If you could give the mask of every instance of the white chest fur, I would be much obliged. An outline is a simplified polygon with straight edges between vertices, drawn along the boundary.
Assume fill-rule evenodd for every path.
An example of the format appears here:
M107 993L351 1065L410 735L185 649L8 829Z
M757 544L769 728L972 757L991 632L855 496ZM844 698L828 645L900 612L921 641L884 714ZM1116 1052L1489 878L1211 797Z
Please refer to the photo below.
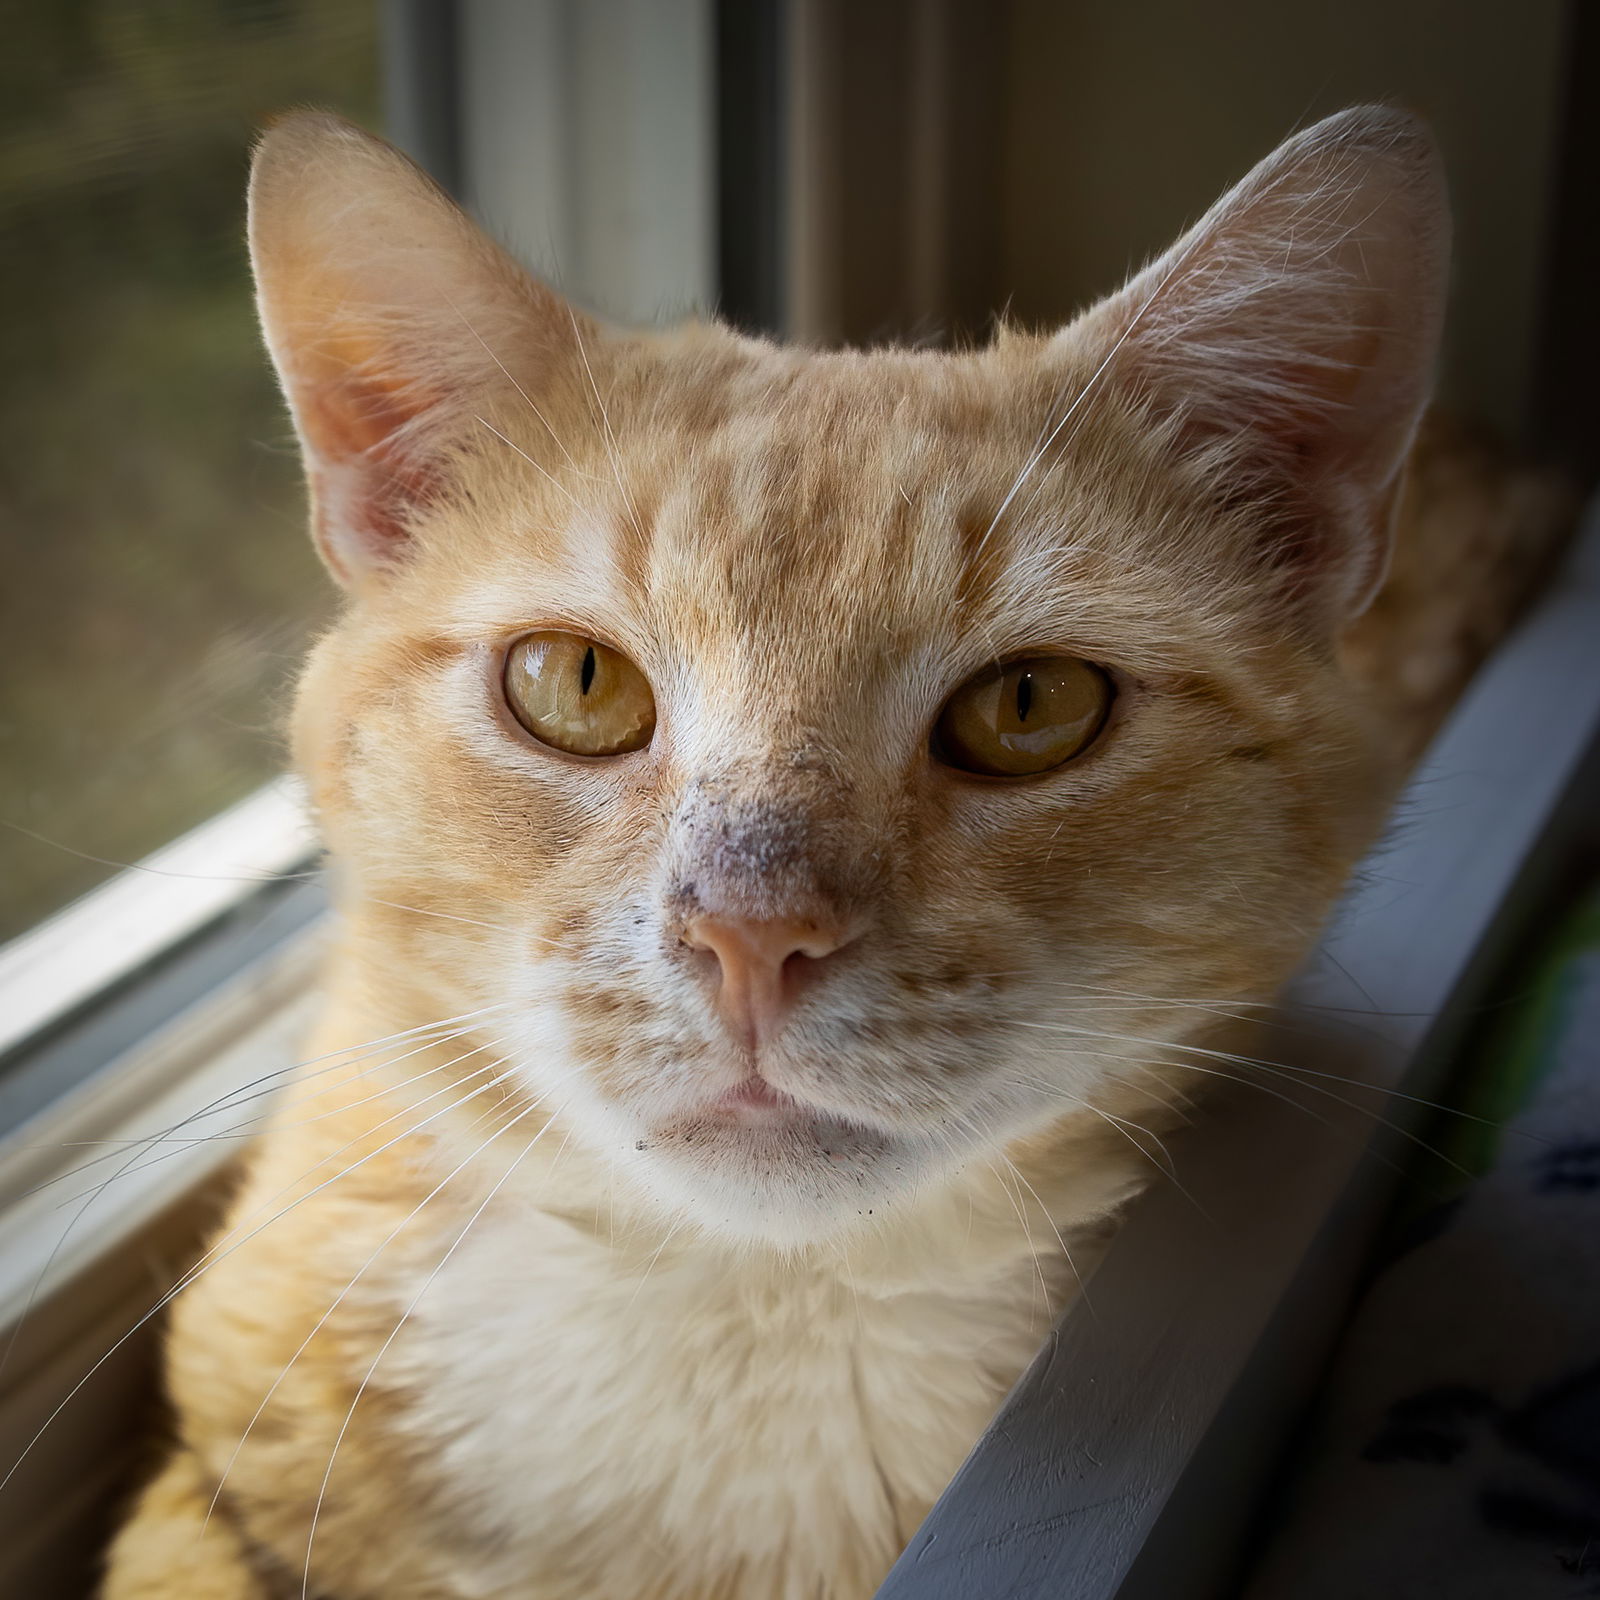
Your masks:
M553 1216L485 1217L429 1290L384 1364L413 1397L406 1414L447 1497L481 1533L482 1560L462 1576L462 1595L607 1600L848 1600L869 1595L1045 1333L1049 1322L1034 1256L1017 1232L998 1249L967 1236L938 1255L911 1242L870 1269L827 1252L785 1263L672 1240L657 1254L620 1246ZM1059 1306L1061 1275L1047 1258L1043 1269Z

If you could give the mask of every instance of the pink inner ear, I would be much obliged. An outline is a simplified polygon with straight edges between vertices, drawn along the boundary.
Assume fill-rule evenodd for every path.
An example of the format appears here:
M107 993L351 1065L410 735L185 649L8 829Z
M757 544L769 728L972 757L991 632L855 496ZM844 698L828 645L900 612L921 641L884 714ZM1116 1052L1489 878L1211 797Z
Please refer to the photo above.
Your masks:
M1116 370L1141 398L1178 423L1180 448L1208 452L1217 472L1216 492L1231 506L1251 512L1241 526L1255 564L1271 574L1274 588L1320 628L1360 611L1385 566L1396 483L1429 392L1442 303L1448 220L1436 154L1424 130L1401 114L1362 107L1305 131L1269 158L1172 249L1079 324L1078 348L1116 358Z
M377 567L392 563L418 525L417 508L444 492L454 431L468 432L474 397L534 382L588 323L501 252L421 171L397 151L331 116L299 112L276 122L259 144L250 185L249 234L263 328L299 431L313 502L313 527L324 558L343 582L358 584ZM502 359L523 375L512 381Z
M1253 566L1270 577L1273 592L1288 609L1325 620L1330 582L1348 569L1341 590L1366 584L1383 559L1382 539L1344 525L1352 514L1361 519L1360 500L1340 485L1360 464L1350 458L1349 436L1339 420L1360 402L1375 335L1363 333L1327 361L1296 361L1291 353L1277 353L1261 366L1258 402L1217 407L1201 386L1185 392L1175 384L1141 388L1157 415L1178 415L1177 447L1186 455L1225 445L1232 465L1215 483L1218 506L1245 512L1252 532ZM1382 522L1390 495L1384 495L1373 521Z
M318 363L324 370L300 388L299 420L307 449L315 508L315 534L326 558L342 581L348 582L368 568L393 562L408 536L408 512L436 492L439 473L418 450L417 424L438 400L412 383L371 374L371 362L346 362L326 353Z
M1393 391L1397 386L1385 341L1406 338L1405 331L1363 318L1389 320L1394 313L1360 283L1329 306L1309 295L1297 321L1292 303L1232 306L1207 327L1203 312L1188 325L1205 360L1184 360L1184 335L1156 342L1156 353L1133 379L1158 414L1178 415L1178 447L1187 454L1225 445L1232 464L1215 486L1222 505L1249 510L1255 566L1271 576L1273 591L1290 609L1325 625L1361 602L1386 563L1388 522L1398 480L1395 472L1424 390L1419 377L1397 407ZM1137 337L1129 345L1130 364L1141 356Z

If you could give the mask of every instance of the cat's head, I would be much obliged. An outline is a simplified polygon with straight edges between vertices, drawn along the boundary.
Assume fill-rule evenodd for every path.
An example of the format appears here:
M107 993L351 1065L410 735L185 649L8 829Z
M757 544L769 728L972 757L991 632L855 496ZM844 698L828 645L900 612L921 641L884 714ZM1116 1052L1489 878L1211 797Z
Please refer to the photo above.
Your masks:
M817 1237L1086 1111L1219 1006L1271 992L1304 951L1387 797L1332 645L1382 575L1397 485L1435 359L1447 226L1438 165L1426 132L1401 113L1345 113L1291 140L1130 285L1061 331L956 354L785 349L709 324L646 337L607 330L531 279L392 149L329 117L291 117L262 141L250 221L265 327L305 449L317 541L350 601L305 678L298 752L324 819L364 972L443 1015L493 1007L482 1027L509 1072L641 1192L732 1236L788 1241Z

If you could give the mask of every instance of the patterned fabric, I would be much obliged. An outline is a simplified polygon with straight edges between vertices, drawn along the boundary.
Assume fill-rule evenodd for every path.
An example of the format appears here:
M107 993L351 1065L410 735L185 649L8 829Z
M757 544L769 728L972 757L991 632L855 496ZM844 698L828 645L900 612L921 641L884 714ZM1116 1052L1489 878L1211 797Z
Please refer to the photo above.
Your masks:
M1404 1209L1393 1256L1375 1276L1344 1339L1293 1489L1274 1517L1265 1557L1244 1593L1249 1600L1564 1600L1600 1595L1600 895L1595 895L1558 936L1535 971L1515 988L1513 1010L1468 1076L1466 1111L1438 1141L1464 1177L1459 1194L1420 1206L1416 1189Z

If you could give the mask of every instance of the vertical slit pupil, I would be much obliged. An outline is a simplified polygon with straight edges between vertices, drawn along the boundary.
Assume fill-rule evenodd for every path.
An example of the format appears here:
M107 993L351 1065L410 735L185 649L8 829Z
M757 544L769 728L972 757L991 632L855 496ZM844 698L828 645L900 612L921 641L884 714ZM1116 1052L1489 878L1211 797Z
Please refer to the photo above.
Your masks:
M591 644L586 650L581 669L580 677L582 694L587 695L593 682L596 669L596 653L594 648Z
M1031 707L1033 696L1032 675L1027 671L1019 675L1016 693L1016 708L1019 721L1026 721Z

